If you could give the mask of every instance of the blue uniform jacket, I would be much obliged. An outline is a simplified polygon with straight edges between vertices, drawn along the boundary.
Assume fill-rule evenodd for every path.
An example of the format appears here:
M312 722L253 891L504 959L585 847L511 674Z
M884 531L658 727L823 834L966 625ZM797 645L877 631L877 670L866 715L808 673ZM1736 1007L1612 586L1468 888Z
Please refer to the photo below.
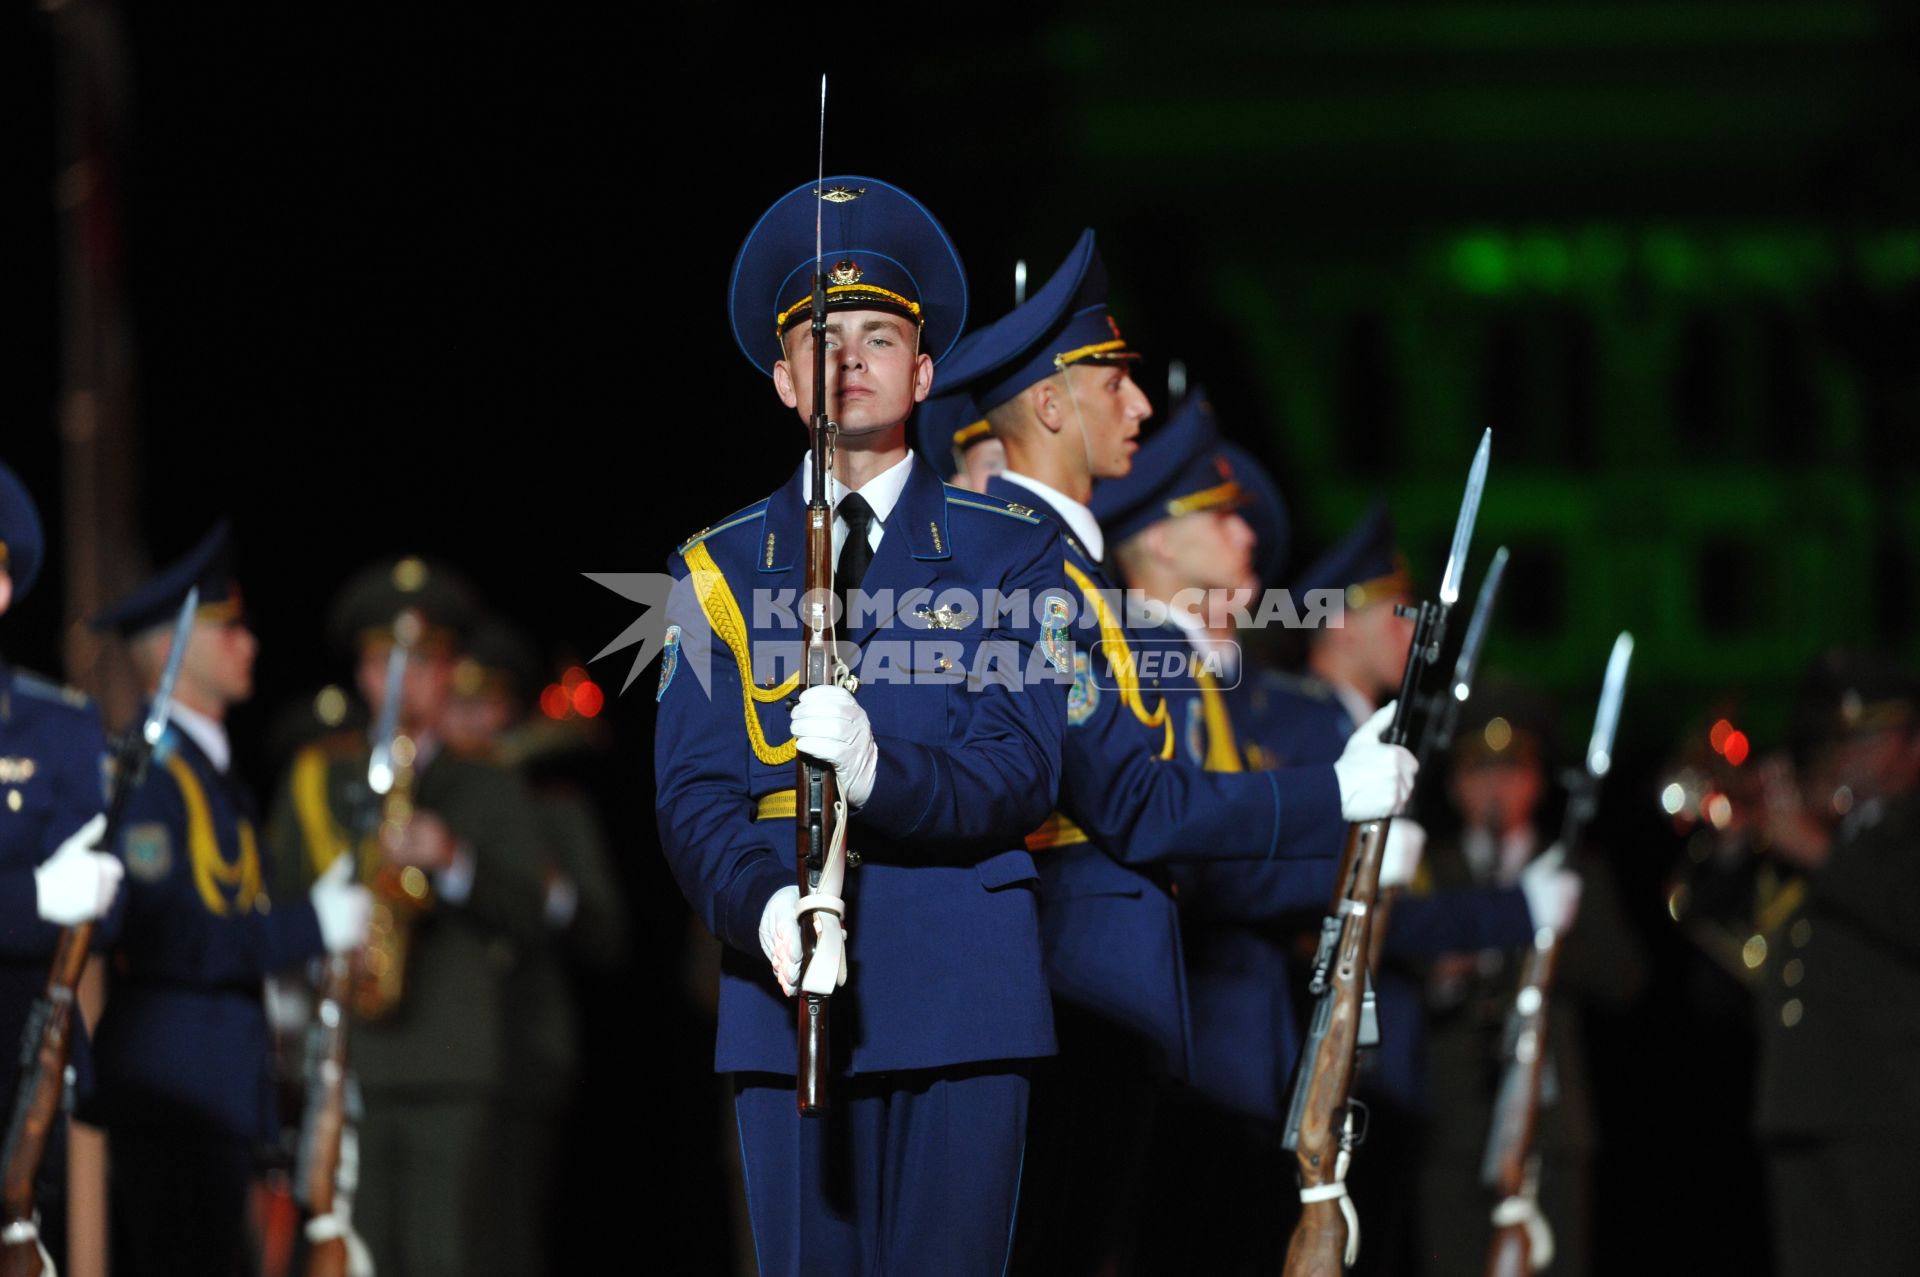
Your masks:
M1182 868L1180 879L1190 983L1193 989L1195 1054L1191 1085L1209 1098L1247 1116L1276 1122L1282 1118L1302 1036L1293 1005L1301 970L1289 961L1289 937L1297 927L1312 928L1330 900L1346 826L1338 822L1325 834L1328 859L1314 876L1277 874L1264 865L1226 864ZM1273 670L1244 665L1238 682L1223 693L1239 752L1247 768L1258 770L1332 764L1352 729L1337 702L1310 694L1298 680ZM1206 747L1199 739L1189 749Z
M893 609L840 628L839 640L857 654L858 701L869 715L879 752L871 798L850 822L849 848L862 858L847 876L849 980L830 1002L836 1064L859 1073L1043 1056L1054 1051L1051 1009L1041 962L1034 861L1022 841L1054 805L1071 664L1070 633L1035 621L1066 595L1059 538L1043 520L943 483L915 461L862 586L867 595L890 595ZM762 912L773 892L797 880L791 792L796 779L788 715L802 642L795 599L804 589L805 525L800 472L776 493L696 536L671 557L670 638L662 658L655 749L659 834L675 877L699 918L724 944L716 1068L792 1074L795 1066L795 1004L780 994L756 936ZM1024 612L981 612L986 590L1026 602Z
M1183 1077L1191 1067L1191 1009L1169 866L1179 862L1240 861L1278 881L1325 896L1341 829L1338 788L1330 766L1249 775L1209 772L1182 751L1201 712L1200 697L1184 679L1164 687L1149 675L1129 698L1094 673L1104 667L1093 645L1118 638L1139 653L1185 648L1178 630L1128 631L1119 598L1096 602L1086 592L1116 589L1062 522L1069 574L1079 592L1075 680L1064 751L1061 811L1029 840L1041 861L1042 929L1051 983L1057 996L1143 1035L1157 1047L1169 1072ZM989 496L1045 505L1031 490L998 478L989 482Z
M0 662L0 1086L10 1102L17 1088L19 1037L32 1004L45 987L60 929L39 919L33 870L63 841L104 808L106 746L100 721L93 705L78 693ZM86 1030L78 1017L74 1017L72 1059L81 1095L89 1088L92 1074ZM95 934L110 931L112 915Z
M304 897L269 908L249 796L236 778L218 772L197 745L176 727L170 728L129 804L116 849L126 864L124 921L110 963L110 989L95 1043L100 1093L95 1112L107 1126L179 1122L210 1126L245 1139L271 1138L276 1129L262 986L265 976L324 952L316 914Z

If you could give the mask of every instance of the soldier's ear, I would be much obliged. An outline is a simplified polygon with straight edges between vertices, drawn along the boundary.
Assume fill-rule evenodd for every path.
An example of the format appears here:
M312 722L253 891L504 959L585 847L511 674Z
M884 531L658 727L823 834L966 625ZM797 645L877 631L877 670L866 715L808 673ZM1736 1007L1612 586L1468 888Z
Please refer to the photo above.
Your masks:
M1025 394L1034 417L1049 433L1058 433L1064 424L1065 417L1060 396L1053 378L1046 378L1029 387Z
M914 400L916 404L924 401L929 394L933 380L934 365L931 356L921 352L916 358Z
M798 405L797 391L790 367L784 359L775 363L773 370L773 380L776 391L784 405L790 409L796 409Z

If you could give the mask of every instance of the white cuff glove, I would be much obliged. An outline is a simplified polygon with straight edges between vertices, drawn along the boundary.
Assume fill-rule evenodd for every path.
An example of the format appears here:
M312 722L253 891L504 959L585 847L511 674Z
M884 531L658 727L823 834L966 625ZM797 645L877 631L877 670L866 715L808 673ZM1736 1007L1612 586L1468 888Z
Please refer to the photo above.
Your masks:
M803 690L789 720L798 751L833 767L850 808L857 809L864 805L872 791L877 765L877 747L866 711L857 704L852 694L839 686L823 685Z
M1385 744L1380 738L1393 719L1394 703L1388 702L1351 735L1340 758L1333 765L1341 797L1342 818L1351 823L1382 818L1396 813L1412 794L1418 764L1411 752L1402 746Z
M53 855L35 869L37 912L42 920L65 928L99 919L109 911L124 873L124 866L113 854L92 850L105 832L107 818L101 813L59 844Z
M366 940L372 900L367 889L352 881L353 857L343 852L311 886L309 897L316 914L324 945L329 953L341 953L360 947Z
M1407 886L1413 881L1423 855L1426 836L1424 828L1411 818L1396 817L1390 825L1383 853L1379 884L1382 888Z
M1535 929L1548 928L1557 933L1565 933L1576 917L1582 890L1582 881L1578 873L1566 868L1564 848L1556 844L1528 864L1521 872L1518 880L1529 910L1531 923Z
M790 997L794 995L800 972L800 943L798 919L799 890L797 884L783 887L770 898L763 912L758 931L760 943L784 994Z

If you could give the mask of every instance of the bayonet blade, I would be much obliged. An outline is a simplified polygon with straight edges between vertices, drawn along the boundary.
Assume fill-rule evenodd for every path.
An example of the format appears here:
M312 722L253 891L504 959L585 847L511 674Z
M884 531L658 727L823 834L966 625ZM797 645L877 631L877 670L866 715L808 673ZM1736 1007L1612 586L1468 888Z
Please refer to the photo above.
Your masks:
M149 747L157 746L166 728L171 708L173 693L198 610L199 590L195 585L189 589L176 620L172 635L172 645L143 726L142 735Z
M1458 600L1461 573L1464 567L1484 487L1490 455L1491 429L1485 430L1471 466L1440 591L1440 602L1449 607Z
M1453 700L1462 705L1469 699L1509 555L1507 548L1501 545L1495 552L1484 579L1457 658L1450 689Z
M1630 633L1623 631L1617 638L1609 658L1586 761L1589 774L1596 779L1604 777L1610 769L1612 752L1634 641Z
M1014 268L1014 298L1016 307L1023 305L1026 298L1027 280L1027 264L1024 259L1017 259Z
M405 668L409 653L408 644L396 641L390 649L384 687L384 700L376 726L372 752L368 769L368 784L373 793L384 796L391 790L395 777L393 750L397 731Z

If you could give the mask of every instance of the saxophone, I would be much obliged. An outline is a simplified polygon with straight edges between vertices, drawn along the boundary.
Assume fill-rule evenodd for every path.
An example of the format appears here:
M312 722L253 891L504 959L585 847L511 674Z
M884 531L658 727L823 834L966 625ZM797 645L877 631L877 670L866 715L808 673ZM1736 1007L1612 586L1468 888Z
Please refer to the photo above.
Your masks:
M403 997L413 927L418 917L432 906L432 893L426 873L417 866L396 866L388 861L385 854L398 848L412 819L415 747L411 738L400 734L393 739L393 783L382 802L377 836L380 859L368 882L372 900L366 943L357 967L350 997L353 1012L362 1019L379 1020L391 1015Z

